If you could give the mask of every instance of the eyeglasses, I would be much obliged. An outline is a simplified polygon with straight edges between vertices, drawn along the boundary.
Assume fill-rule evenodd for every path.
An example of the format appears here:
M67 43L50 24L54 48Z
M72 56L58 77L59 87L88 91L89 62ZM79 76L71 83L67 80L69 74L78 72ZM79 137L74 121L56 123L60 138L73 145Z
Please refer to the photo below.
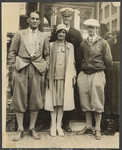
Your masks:
M95 29L97 27L91 26L86 26L90 29Z

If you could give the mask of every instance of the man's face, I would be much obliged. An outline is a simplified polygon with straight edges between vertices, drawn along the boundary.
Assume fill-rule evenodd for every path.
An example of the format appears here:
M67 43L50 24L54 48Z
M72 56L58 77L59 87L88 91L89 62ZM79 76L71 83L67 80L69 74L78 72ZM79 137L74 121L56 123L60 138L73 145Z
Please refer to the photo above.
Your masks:
M29 27L33 30L37 29L40 23L40 18L38 14L34 12L33 11L30 15L30 16L27 20L28 24L29 22Z
M93 26L88 26L86 27L88 32L89 36L95 36L97 33L97 28Z
M71 15L64 15L63 18L63 22L65 25L69 25L71 20L72 20L72 19Z

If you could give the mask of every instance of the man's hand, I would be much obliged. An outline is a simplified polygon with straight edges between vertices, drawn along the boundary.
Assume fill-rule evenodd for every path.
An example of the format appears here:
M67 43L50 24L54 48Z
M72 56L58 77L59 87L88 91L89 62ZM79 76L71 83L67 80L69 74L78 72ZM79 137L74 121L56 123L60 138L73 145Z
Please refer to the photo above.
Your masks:
M9 66L9 71L12 73L16 68L15 64L13 64Z
M36 58L36 54L35 53L31 55L30 56L31 60L35 59Z
M74 86L76 83L77 77L75 75L74 78Z
M77 77L75 75L74 78L72 80L72 86L75 86Z

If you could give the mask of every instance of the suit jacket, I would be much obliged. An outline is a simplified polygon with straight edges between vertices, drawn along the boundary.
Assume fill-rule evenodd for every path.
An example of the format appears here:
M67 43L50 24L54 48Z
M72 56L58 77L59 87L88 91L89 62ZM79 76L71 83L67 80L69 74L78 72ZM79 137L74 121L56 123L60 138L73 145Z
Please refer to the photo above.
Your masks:
M79 31L78 30L71 27L70 27L66 37L66 41L72 43L74 47L74 53L75 57L76 67L77 72L79 72L80 64L81 63L80 58L81 54L80 53L81 51L79 49L80 44L83 40L83 39ZM55 42L53 41L57 40L56 33L56 27L54 27L54 30L50 39L50 42Z
M68 42L65 42L66 52L66 66L65 79L64 96L64 101L63 110L66 111L73 110L75 108L74 99L74 93L73 80L76 75L75 67L74 62L75 62L74 59L74 48L72 44ZM46 94L45 105L45 109L51 111L53 111L53 99L52 101L53 95L53 84L54 74L57 52L56 53L57 49L57 42L54 42L51 47L50 52L50 65L48 73L49 84L46 89Z
M30 52L30 45L28 41L29 41L29 29L23 29L25 30L20 30L20 31L16 33L14 37L11 45L10 50L8 57L9 63L10 66L15 65L15 69L18 71L31 63L42 73L43 73L48 69L49 63L49 43L48 39L46 39L43 33L39 31L37 32L36 45L36 49L35 56L32 58L31 59Z

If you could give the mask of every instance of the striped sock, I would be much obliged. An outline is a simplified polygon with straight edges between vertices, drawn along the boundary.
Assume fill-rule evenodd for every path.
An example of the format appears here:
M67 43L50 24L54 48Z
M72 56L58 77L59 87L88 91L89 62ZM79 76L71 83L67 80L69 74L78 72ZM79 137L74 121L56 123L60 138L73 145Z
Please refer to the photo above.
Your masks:
M16 117L18 126L18 130L22 130L23 132L23 118L24 114L22 113L16 113Z
M30 125L29 130L31 130L35 128L35 124L37 119L38 113L38 111L30 111Z

